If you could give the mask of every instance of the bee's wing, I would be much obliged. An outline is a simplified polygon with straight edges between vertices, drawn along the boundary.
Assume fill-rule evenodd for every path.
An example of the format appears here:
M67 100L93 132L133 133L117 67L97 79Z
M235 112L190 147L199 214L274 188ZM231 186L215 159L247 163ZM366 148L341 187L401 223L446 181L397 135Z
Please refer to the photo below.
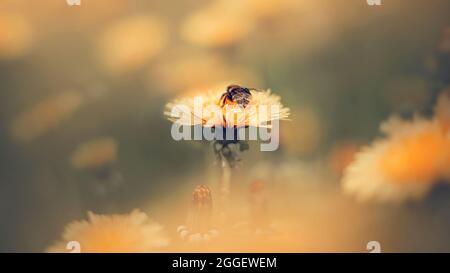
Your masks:
M251 88L246 88L251 91L263 92L264 90L263 89Z

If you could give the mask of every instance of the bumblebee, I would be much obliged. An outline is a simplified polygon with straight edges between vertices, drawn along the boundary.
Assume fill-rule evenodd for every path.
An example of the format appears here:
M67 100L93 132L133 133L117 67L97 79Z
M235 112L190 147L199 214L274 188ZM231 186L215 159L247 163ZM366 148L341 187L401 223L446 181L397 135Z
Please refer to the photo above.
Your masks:
M252 96L250 90L260 91L259 90L252 88L243 87L238 85L233 84L228 86L226 92L222 94L222 95L219 102L220 106L223 107L227 104L232 104L236 103L244 108L249 104Z

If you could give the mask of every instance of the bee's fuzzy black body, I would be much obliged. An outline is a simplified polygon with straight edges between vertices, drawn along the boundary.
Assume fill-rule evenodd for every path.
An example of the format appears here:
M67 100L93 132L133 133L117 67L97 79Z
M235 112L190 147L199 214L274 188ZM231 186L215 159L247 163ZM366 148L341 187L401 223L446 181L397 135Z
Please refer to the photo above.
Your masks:
M250 91L251 90L250 88L242 87L238 85L230 85L229 87L228 85L226 92L221 96L220 103L221 107L225 106L227 102L233 102L245 108L250 102L251 97L252 95Z

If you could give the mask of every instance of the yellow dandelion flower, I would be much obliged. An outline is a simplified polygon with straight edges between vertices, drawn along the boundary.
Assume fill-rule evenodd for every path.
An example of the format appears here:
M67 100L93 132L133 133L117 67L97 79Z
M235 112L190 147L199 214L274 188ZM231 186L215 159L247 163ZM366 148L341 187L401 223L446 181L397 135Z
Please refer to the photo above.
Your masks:
M254 18L248 15L242 5L235 1L216 1L190 15L185 21L181 30L182 37L193 44L208 47L227 46L239 41L249 34L254 29L255 25Z
M242 108L238 103L227 104L228 108L224 110L220 103L220 99L224 91L216 91L210 90L209 92L197 96L185 97L177 99L167 104L165 114L170 121L183 125L187 125L191 126L200 125L207 127L229 127L231 123L235 127L244 127L248 126L255 127L270 127L270 122L276 120L284 120L288 118L289 114L289 108L284 107L281 102L281 98L278 95L272 94L270 90L264 91L251 91L251 98L248 104L245 108L245 114L241 115L231 115L235 112L239 112ZM204 111L200 113L196 113L197 106ZM275 112L271 110L275 108ZM216 109L222 109L219 111Z
M396 134L391 135L390 144L386 151L385 158L381 159L381 166L386 174L393 179L393 182L400 183L406 183L415 180L416 182L431 183L439 178L443 170L444 170L450 147L450 141L447 136L443 134L440 126L436 122L416 121L415 128L408 128L409 126L405 124L405 130L411 130L411 135L405 134L398 135ZM398 126L395 121L393 126Z
M32 28L29 22L22 15L11 13L0 13L0 58L11 58L20 56L26 53L30 48L33 42L33 35Z
M162 22L156 18L142 15L130 17L117 22L110 26L98 39L97 46L99 61L104 68L111 72L128 72L139 68L146 64L149 60L157 55L163 48L167 41L166 29Z
M76 149L71 157L71 162L74 167L80 169L94 169L108 165L116 161L117 157L118 144L116 140L109 137L105 137L92 140L88 142L80 144Z
M379 201L403 201L407 199L418 199L423 197L440 178L444 177L448 169L450 160L450 137L443 133L439 123L434 120L427 120L416 117L413 121L405 121L395 117L382 124L381 129L388 138L376 141L356 155L356 160L349 166L343 179L343 186L345 191L355 194L361 200L375 199Z
M150 220L146 214L138 210L134 210L130 214L118 215L98 215L88 211L88 220L76 221L67 225L60 241L47 249L47 252L68 252L66 249L66 244L71 241L79 242L82 253L115 253L119 252L124 253L128 253L153 252L168 245L170 239L164 234L162 225Z
M60 125L63 121L67 119L81 106L83 99L79 93L73 92L65 92L49 98L37 104L30 109L22 113L14 120L11 128L13 137L21 141L30 141L45 134L48 131Z

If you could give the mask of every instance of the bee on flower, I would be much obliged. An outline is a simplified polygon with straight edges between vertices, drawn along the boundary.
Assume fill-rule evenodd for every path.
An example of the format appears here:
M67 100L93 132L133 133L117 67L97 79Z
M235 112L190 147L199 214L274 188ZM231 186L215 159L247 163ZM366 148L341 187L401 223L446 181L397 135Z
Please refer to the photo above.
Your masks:
M225 219L226 211L224 207L228 202L228 196L230 192L231 169L235 167L240 158L239 153L250 148L244 136L248 133L250 140L257 140L258 130L261 138L265 141L271 142L261 144L261 151L272 151L277 149L279 144L278 126L279 120L286 120L289 116L289 109L282 105L280 96L272 94L270 90L265 91L232 84L224 90L213 90L197 96L178 98L166 105L165 115L173 123L172 130L172 136L176 140L191 140L191 128L194 127L194 140L200 140L205 139L212 142L215 155L222 168L222 178L220 184L220 194L219 203Z
M262 127L271 127L267 123L274 120L280 120L287 119L289 115L289 109L284 107L281 103L281 99L279 96L272 94L270 90L264 91L259 91L253 88L242 87L238 85L232 84L227 87L225 91L210 91L202 95L175 99L174 101L167 104L165 114L170 121L181 124L193 126L198 125L212 127L243 127L247 126ZM229 112L242 107L247 109L248 115L242 116L237 120L230 119L223 110L228 110ZM206 115L198 118L197 114L204 114L201 112L196 114L195 107L199 106L203 109L220 110L220 116L210 115ZM278 108L277 111L269 112L256 119L254 115L257 115L259 108L268 107ZM201 104L196 106L196 102Z

